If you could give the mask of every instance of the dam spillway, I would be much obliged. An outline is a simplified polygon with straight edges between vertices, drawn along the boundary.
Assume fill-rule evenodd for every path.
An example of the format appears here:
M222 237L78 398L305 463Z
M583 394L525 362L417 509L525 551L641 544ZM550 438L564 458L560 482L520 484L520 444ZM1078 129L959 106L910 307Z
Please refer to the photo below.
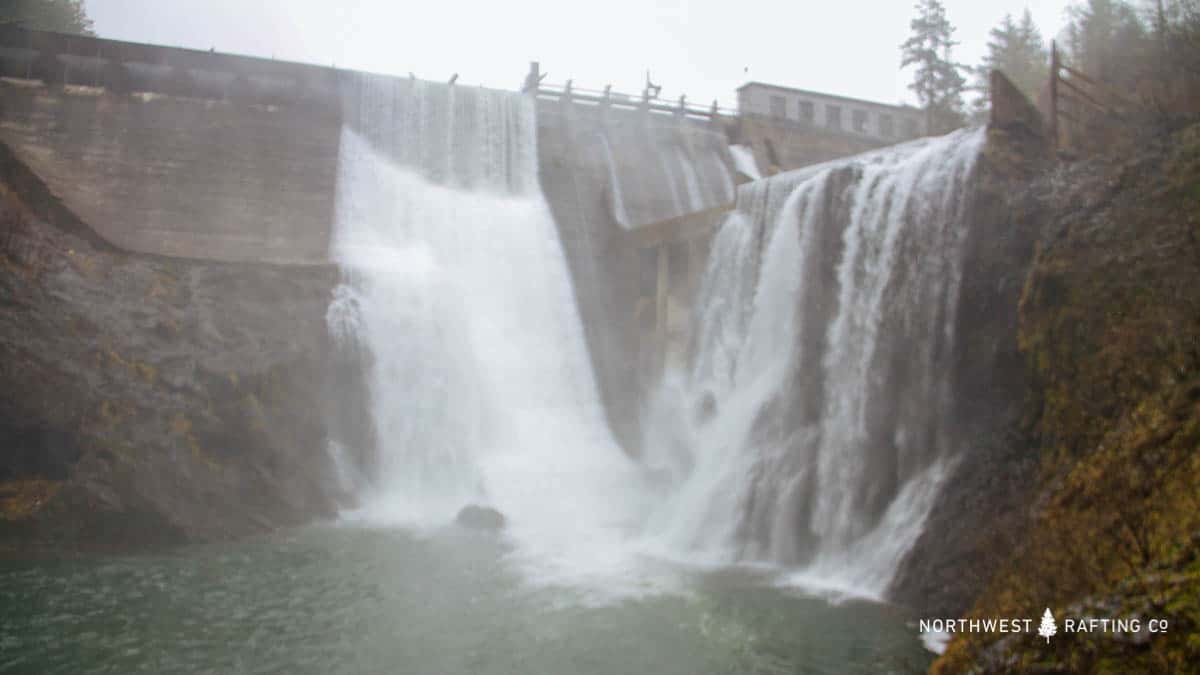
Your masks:
M464 505L484 505L502 512L522 557L552 580L584 573L621 551L645 493L639 471L609 432L559 234L539 186L533 101L519 94L365 76L352 100L341 142L337 215L333 252L345 279L330 308L330 327L336 338L364 356L375 441L352 519L424 527L444 526Z
M719 450L696 443L692 457L663 462L658 438L638 436L648 417L639 394L665 363L637 357L640 326L628 315L645 294L646 270L656 268L660 289L677 267L660 247L651 266L634 240L644 225L720 208L733 197L732 161L725 132L681 115L641 113L391 77L260 62L248 78L215 79L190 66L209 57L193 54L172 65L124 67L122 85L149 91L6 80L2 135L11 155L5 165L25 164L64 206L119 249L187 258L294 265L338 264L346 276L329 314L332 333L367 355L375 446L358 473L373 476L371 502L413 494L418 511L433 504L441 519L456 503L496 500L519 517L541 508L503 491L562 459L550 453L505 480L490 480L480 446L537 448L529 429L502 429L502 401L548 420L546 395L571 409L559 438L587 437L599 464L587 470L566 465L558 474L584 473L623 497L598 500L618 504L619 539L664 546L680 555L801 566L866 545L870 534L897 518L919 532L921 504L895 516L888 508L929 496L945 453L926 437L910 452L909 432L931 438L926 419L865 432L863 417L895 417L862 382L883 348L871 333L884 323L879 297L890 285L891 261L866 261L874 288L851 272L796 285L787 270L788 255L815 256L807 238L797 250L772 228L779 204L753 216L738 212L722 229L711 264L719 268L701 293L692 365L732 358L734 370L755 373L796 336L785 331L765 340L773 321L796 322L789 298L849 289L858 315L830 315L840 348L813 352L841 358L858 393L815 389L803 398L775 391L758 403L760 411L820 408L826 398L843 402L822 413L828 420L802 432L820 437L806 460L784 459L783 484L757 478L769 454L790 455L742 438ZM805 232L870 228L892 245L903 229L874 196L858 196L860 209L832 225L817 215L827 190L820 181L795 188ZM732 377L719 387L689 392L692 403L713 400L715 415L734 437L763 433L760 420L728 415L760 383ZM738 322L714 309L740 303L749 312L744 355L714 344L713 331ZM887 535L888 558L852 581L874 592L913 537ZM737 446L751 467L738 476L710 472L712 461ZM852 166L885 166L883 182L909 180L904 153ZM743 198L759 200L812 173L775 178ZM672 299L658 294L656 339L663 340ZM107 78L92 61L58 60L62 68ZM912 292L948 303L954 288L928 289L918 283ZM699 527L693 500L724 511ZM666 504L651 503L664 475L675 481ZM627 454L657 464L648 475L630 466ZM932 384L912 399L938 408ZM714 488L696 487L714 479L733 488L716 500ZM510 388L530 377L547 385L535 391ZM539 278L519 278L503 264L513 261ZM936 348L935 330L908 337ZM979 143L953 142L967 149L953 159L958 167ZM536 352L552 365L513 364ZM497 347L513 336L524 336L507 356ZM9 49L3 55L8 66L30 55ZM811 531L787 531L797 514ZM891 186L886 198L909 199L904 189ZM740 287L764 265L773 273ZM861 471L881 458L891 469ZM817 494L814 504L800 504L798 493ZM831 447L856 447L835 460ZM951 228L953 216L939 212L937 221ZM758 246L769 255L761 261L749 253ZM818 321L804 325L806 335L821 329ZM831 305L827 297L801 313ZM963 178L931 172L930 180ZM414 399L404 386L429 393ZM478 226L495 221L499 234ZM566 345L560 353L537 345ZM890 442L898 451L876 453Z
M328 265L344 102L354 98L363 73L336 68L36 31L0 25L0 139L9 165L27 167L64 208L107 242L123 250L202 260L310 265ZM710 206L731 201L730 160L720 122L664 112L658 104L644 110L623 106L576 105L554 98L536 100L538 128L545 154L541 166L573 169L578 176L569 192L550 186L548 199L565 209L590 209L589 219L627 228L687 214L696 205ZM643 144L670 150L671 161L664 165L646 161ZM598 209L590 202L601 193L609 203ZM378 76L402 84L410 78Z
M984 140L983 130L969 130L783 174L743 187L737 208L717 233L696 304L692 362L686 371L666 374L646 428L650 464L671 477L673 494L651 521L652 530L674 545L715 561L765 561L797 568L796 581L882 597L898 563L923 529L924 520L959 454L949 424L956 327L970 179Z
M178 50L182 61L158 68L126 68L124 85L176 92L131 94L68 84L58 90L7 80L1 134L12 155L7 164L25 163L70 211L120 248L174 256L306 265L338 262L364 286L347 285L337 299L349 302L367 297L362 265L348 265L347 225L385 217L414 221L411 201L436 192L402 176L382 185L395 166L445 190L539 196L548 212L532 222L553 227L569 274L550 284L573 296L568 313L579 316L590 388L599 390L601 415L627 453L652 455L659 450L646 437L643 393L664 360L640 355L646 331L633 311L647 295L647 271L652 289L671 276L661 249L650 263L631 237L643 225L712 209L733 199L733 161L723 131L682 116L578 105L513 93L499 106L486 90L254 60L242 96L257 87L256 100L228 96L239 80L194 76L209 56ZM794 564L807 558L805 547L767 525L794 506L766 506L756 499L756 530L738 556ZM869 501L867 522L825 527L843 546L865 534L910 475L900 472L846 502ZM479 486L473 469L454 476L474 431L466 429L443 461L424 461L432 473L447 473L454 500L466 500ZM432 270L431 251L453 249L444 233L406 251L402 266L417 276ZM455 311L428 307L408 320L453 332ZM702 360L728 358L711 353L713 326L696 319L691 330ZM181 83L224 90L221 101L198 101L170 88ZM715 300L712 279L699 300L702 312L722 303L760 301L755 291L737 299ZM832 500L822 519L854 522L856 508ZM4 54L7 70L46 68L9 49ZM454 235L464 251L488 236L468 227ZM752 201L797 178L791 173L750 191ZM657 332L670 330L663 315L676 300L660 298L654 312ZM495 262L481 255L472 265L456 265L465 279ZM414 352L445 348L431 332L411 346ZM737 226L726 225L714 244L721 259ZM456 229L448 206L428 216L446 229ZM471 390L469 372L456 385L436 377L425 384ZM429 441L424 423L396 431ZM374 469L401 475L383 453ZM376 398L386 397L387 385L378 376L373 386ZM751 274L761 262L746 262L733 276ZM763 495L797 489L794 485L765 487ZM846 317L845 330L857 330L862 321ZM368 204L385 208L381 214L363 215ZM89 61L71 65L88 77ZM830 480L841 470L827 465L823 470ZM771 218L738 213L731 220ZM396 193L397 185L414 190L413 196ZM752 239L771 229L760 222ZM471 411L475 394L460 398ZM688 247L686 258L694 258L699 247ZM378 168L353 174L352 166ZM392 291L417 295L412 286ZM396 421L377 415L380 425ZM392 375L409 366L396 363ZM110 74L96 70L97 82Z
M958 455L947 427L957 306L969 181L984 138L982 131L962 132L774 177L743 188L738 208L720 227L697 300L689 370L664 370L659 391L643 414L639 461L628 458L607 425L559 232L540 192L530 100L512 94L365 78L343 131L335 253L347 281L330 310L331 331L366 354L376 439L360 517L435 525L466 503L494 505L507 515L524 554L552 578L574 577L598 558L624 582L639 575L637 556L648 555L722 563L765 562L795 571L794 581L881 598L900 560L911 546Z
M3 27L0 33L0 167L8 179L46 196L37 201L47 219L115 249L191 260L320 267L330 265L343 125L361 112L357 103L365 74L335 68ZM732 201L732 178L723 120L703 119L655 103L651 108L578 104L563 96L534 97L539 181L559 229L609 421L626 447L637 444L637 390L657 354L647 343L663 336L641 328L650 310L661 310L648 320L665 326L666 307L654 306L657 261L639 238L650 229L656 243L675 235L670 220L688 216L692 208L723 208ZM698 264L675 263L669 276L675 289L683 289L698 272ZM705 236L719 218L703 212L686 226ZM682 251L695 262L698 246L672 246L671 259ZM412 86L409 78L378 76L398 88ZM441 135L437 121L420 131ZM660 162L648 147L666 152ZM665 260L668 247L655 244ZM668 227L645 228L657 220Z

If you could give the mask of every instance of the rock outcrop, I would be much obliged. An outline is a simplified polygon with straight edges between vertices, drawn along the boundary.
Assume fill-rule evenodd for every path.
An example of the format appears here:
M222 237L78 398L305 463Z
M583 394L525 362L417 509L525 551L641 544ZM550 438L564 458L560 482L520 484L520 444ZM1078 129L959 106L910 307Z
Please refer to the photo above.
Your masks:
M1146 635L1062 631L1049 642L1034 635L963 634L955 638L932 672L1197 672L1200 653L1200 501L1200 242L1200 124L1147 142L1133 155L1096 157L1047 172L1033 182L1043 213L1036 258L1021 291L1018 342L1032 381L1024 421L1029 457L1037 464L1022 504L984 505L1006 514L1021 527L989 527L982 536L997 536L995 571L985 576L967 617L1037 617L1048 606L1062 624L1067 618L1138 619L1144 631L1150 618L1166 621L1170 630Z
M20 166L7 157L0 187L0 474L0 550L121 550L246 535L331 513L338 490L327 483L325 381L330 378L325 311L338 272L330 267L292 267L193 262L119 252L95 238Z
M470 529L488 531L500 531L506 526L506 519L502 513L493 508L479 505L468 505L459 511L456 517L456 523Z
M952 416L953 433L962 456L930 514L925 529L895 575L889 597L927 616L957 616L969 607L1023 532L1030 484L1038 463L1023 417L1031 379L1018 345L1018 305L1046 214L1037 180L1048 166L1049 152L1039 124L1030 124L1026 113L989 124L987 145L978 163L964 227L968 228L962 286L957 317L955 362L952 373L956 395Z

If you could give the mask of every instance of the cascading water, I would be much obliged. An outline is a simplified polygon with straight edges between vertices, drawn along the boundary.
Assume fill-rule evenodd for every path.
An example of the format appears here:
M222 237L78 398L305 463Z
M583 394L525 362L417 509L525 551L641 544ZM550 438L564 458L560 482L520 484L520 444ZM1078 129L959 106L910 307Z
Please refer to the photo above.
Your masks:
M765 561L796 569L808 581L879 595L916 535L954 455L945 426L950 391L943 376L951 355L962 243L963 187L982 142L982 132L964 132L786 174L746 187L713 244L697 307L693 364L686 376L670 376L657 396L641 467L622 452L606 426L557 229L539 188L533 100L513 94L362 75L348 97L341 146L334 253L345 279L329 309L333 335L360 354L368 383L375 449L365 470L343 472L360 486L361 507L353 518L440 527L466 504L489 504L507 515L516 558L540 581L627 587L643 576L645 552L712 562ZM695 178L722 185L729 174L672 155L656 166L679 183L669 200L676 206L695 202Z
M949 431L949 379L963 247L965 186L983 142L983 131L974 129L784 174L744 187L737 207L717 233L697 301L692 364L687 374L668 374L647 418L647 462L674 481L672 495L649 523L649 533L667 546L718 562L764 561L801 569L796 580L876 596L883 594L898 562L916 538L955 455Z
M673 121L663 126L647 123L629 128L607 128L599 134L598 151L607 169L610 208L618 224L625 229L633 229L730 203L735 198L735 185L729 168L732 158L723 133L695 127L684 121Z
M541 578L602 571L617 557L643 505L640 472L615 443L604 419L557 230L538 185L534 101L519 94L363 76L348 99L341 145L334 254L346 279L329 311L332 334L360 347L367 371L376 449L357 517L429 527L445 525L466 503L493 505L509 519L508 536L519 543L517 556L539 567Z

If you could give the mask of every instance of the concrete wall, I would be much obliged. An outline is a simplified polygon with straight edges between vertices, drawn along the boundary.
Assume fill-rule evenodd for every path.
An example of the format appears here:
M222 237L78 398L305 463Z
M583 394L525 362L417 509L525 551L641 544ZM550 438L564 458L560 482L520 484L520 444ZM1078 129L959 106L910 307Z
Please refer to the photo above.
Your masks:
M868 137L836 133L810 125L766 117L744 116L730 122L728 133L732 142L750 147L757 164L765 174L772 174L855 154L885 146L891 143Z
M326 264L335 200L339 140L345 102L357 100L357 73L318 66L0 27L0 143L47 186L66 209L116 247L139 252L211 260L297 264ZM565 107L598 126L563 143L545 144L542 163L582 162L585 173L606 156L606 199L622 207L621 223L628 229L732 202L730 160L724 138L718 133L696 133L703 125L676 115L615 110L603 116L597 107L540 101L541 119L553 120Z
M328 111L145 94L118 94L99 89L35 85L0 80L0 140L27 165L65 206L112 244L131 251L200 259L286 263L322 263L326 261L335 190L340 120Z

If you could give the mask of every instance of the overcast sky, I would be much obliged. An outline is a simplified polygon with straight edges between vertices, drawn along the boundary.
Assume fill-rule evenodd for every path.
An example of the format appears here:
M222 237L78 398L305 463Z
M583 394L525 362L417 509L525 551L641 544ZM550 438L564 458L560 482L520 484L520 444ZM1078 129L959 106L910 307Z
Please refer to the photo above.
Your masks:
M460 0L151 0L86 0L86 7L101 37L303 61L441 80L458 71L461 83L511 89L519 87L530 61L539 60L551 83L574 79L576 87L598 89L611 82L617 91L640 92L647 68L669 99L686 92L690 101L707 104L715 98L732 108L738 85L753 80L886 102L914 101L906 86L911 76L899 71L899 45L907 37L914 4L908 0L741 0L690 2L682 0L597 0L585 3L562 0L502 0L467 2ZM945 0L949 19L957 27L956 61L976 64L984 52L988 32L1008 11L1017 16L1027 6L1047 39L1061 30L1069 0Z

